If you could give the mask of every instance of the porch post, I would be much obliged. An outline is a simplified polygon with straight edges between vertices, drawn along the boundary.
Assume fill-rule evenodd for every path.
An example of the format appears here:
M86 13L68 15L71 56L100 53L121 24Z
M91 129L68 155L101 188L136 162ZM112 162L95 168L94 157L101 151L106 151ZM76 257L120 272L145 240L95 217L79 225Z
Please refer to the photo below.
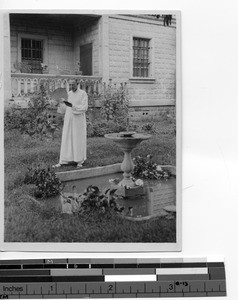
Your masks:
M108 83L109 81L109 34L109 19L108 15L102 15L101 19L100 20L100 42L99 40L100 48L100 57L99 61L100 65L99 66L100 74L102 77L102 82L104 82Z
M10 27L9 12L8 14L7 12L3 14L3 57L4 61L3 64L4 68L3 75L4 95L4 106L7 104L12 95L11 88L11 64L10 59L11 55L10 42Z

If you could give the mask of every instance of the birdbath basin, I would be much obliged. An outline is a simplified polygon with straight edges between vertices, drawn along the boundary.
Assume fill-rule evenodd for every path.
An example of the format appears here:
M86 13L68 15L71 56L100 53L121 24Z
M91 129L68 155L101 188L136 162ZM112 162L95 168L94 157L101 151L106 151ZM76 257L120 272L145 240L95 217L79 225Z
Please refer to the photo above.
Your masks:
M124 132L107 134L106 133L105 138L109 139L115 142L124 153L124 157L123 161L121 165L121 168L123 172L123 178L121 182L117 185L124 187L131 188L135 188L135 184L131 177L131 174L134 168L133 162L131 156L131 152L139 143L152 137L148 134L143 134L127 131L129 132Z

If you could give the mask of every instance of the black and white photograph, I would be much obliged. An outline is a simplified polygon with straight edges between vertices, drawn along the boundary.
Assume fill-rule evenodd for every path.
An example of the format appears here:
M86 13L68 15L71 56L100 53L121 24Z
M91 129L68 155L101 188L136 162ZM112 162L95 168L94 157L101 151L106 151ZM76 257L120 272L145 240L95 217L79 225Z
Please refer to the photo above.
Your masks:
M96 11L64 10L58 11L10 10L1 13L3 22L3 52L4 62L2 75L4 79L3 117L4 121L4 200L1 204L1 246L2 250L63 251L95 251L99 252L116 251L181 251L181 243L181 72L180 11Z

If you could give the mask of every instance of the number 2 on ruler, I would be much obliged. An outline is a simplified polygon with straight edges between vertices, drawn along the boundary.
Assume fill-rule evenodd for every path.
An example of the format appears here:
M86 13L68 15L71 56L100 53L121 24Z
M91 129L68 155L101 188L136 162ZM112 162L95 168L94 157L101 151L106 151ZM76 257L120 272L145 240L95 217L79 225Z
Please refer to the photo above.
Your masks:
M113 285L110 284L108 288L108 292L113 292Z

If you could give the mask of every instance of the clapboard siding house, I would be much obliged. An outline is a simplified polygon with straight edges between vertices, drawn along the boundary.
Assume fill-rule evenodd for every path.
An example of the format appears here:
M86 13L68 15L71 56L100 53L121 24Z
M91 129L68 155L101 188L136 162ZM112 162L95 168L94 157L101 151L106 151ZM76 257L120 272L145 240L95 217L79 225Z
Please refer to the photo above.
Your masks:
M175 15L166 23L162 17L158 18L154 15L90 14L83 14L59 13L55 14L45 13L10 13L4 15L4 25L5 101L23 98L36 89L42 79L48 78L51 91L57 87L69 87L68 82L71 77L79 79L83 88L88 87L98 93L103 82L122 83L127 83L128 91L132 110L154 112L163 108L174 107L176 98L176 20Z

